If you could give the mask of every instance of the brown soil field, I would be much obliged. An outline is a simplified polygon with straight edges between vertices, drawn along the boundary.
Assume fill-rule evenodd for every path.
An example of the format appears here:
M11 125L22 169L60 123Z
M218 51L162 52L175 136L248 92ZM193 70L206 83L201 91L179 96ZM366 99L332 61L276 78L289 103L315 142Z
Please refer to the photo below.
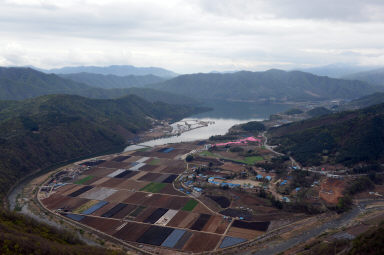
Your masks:
M118 178L109 178L109 180L99 184L98 186L106 187L110 188L114 188L119 187L117 186L125 181L125 179L121 178L122 179Z
M100 167L113 168L119 169L122 168L126 168L131 165L129 164L131 163L125 162L108 161L105 162L99 165Z
M65 209L72 210L78 207L88 201L90 201L87 199L74 197L68 197L54 194L50 196L50 197L43 200L42 201L45 206L51 210L62 208Z
M146 165L142 167L141 166L140 171L153 172L157 172L155 171L158 167L159 169L159 165ZM146 161L148 162L152 161L150 160Z
M111 209L118 204L116 203L108 203L108 204L102 207L91 214L92 215L96 216L100 216L105 213Z
M179 224L180 226L178 227L185 228L190 228L193 224L198 218L200 215L201 214L192 213L188 213L185 217Z
M208 221L202 230L202 231L215 233L222 234L224 233L226 229L229 224L230 223L221 216L211 216L210 220Z
M172 209L179 210L188 202L190 198L188 197L172 197L168 205L168 208Z
M126 207L114 215L113 218L122 219L134 210L137 206L135 205L128 204Z
M240 165L229 162L225 162L221 167L220 165L220 168L231 171L236 172L240 172L244 170L245 168L245 167Z
M174 189L172 184L168 184L159 192L165 194L173 195L186 196L183 193Z
M161 194L153 194L153 195L144 201L143 200L142 205L150 206L154 207L163 208L169 208L168 205L173 197Z
M163 175L158 173L152 173L150 172L148 173L142 177L137 180L142 181L148 181L153 182L159 177Z
M57 208L57 204L58 205L64 201L64 200L68 198L64 196L59 194L54 194L44 199L43 198L42 202L46 207L52 210L52 209Z
M130 179L123 179L123 181L114 187L121 189L128 189L133 190L131 189L138 190L139 190L144 187L151 182L141 181L137 181Z
M328 203L331 204L337 204L338 200L338 198L342 197L344 195L342 193L345 187L345 183L343 180L339 180L327 178L321 182L319 196Z
M148 194L143 192L136 192L129 197L122 202L124 203L132 204L139 205L140 205Z
M145 231L149 229L150 225L142 224L138 223L128 222L126 226L125 226L120 230L113 235L114 236L118 238L126 241L135 242Z
M117 232L116 228L118 228L122 223L121 221L112 219L103 218L86 216L85 218L81 220L81 224L82 223L96 229L101 231L110 235L112 235Z
M215 211L219 211L223 209L216 203L210 199L204 196L201 196L199 197L200 201L201 201L212 210ZM194 208L194 210L199 211L203 210L206 211L207 209L203 206L199 204ZM199 207L197 206L200 205Z
M136 217L135 221L142 222L150 216L157 208L153 207L148 207L146 208Z
M161 183L162 182L170 176L170 174L161 174L153 181L156 182Z
M74 188L74 187L78 187L77 186L76 184L69 184L59 187L56 191L55 189L55 193L58 193L62 194L67 191Z
M124 190L120 190L105 199L105 201L117 203L120 203L124 201L133 194L135 193L130 191Z
M146 172L141 170L139 171L138 172L138 173L130 178L128 179L133 180L137 180L146 174Z
M63 192L60 192L60 195L62 195L66 196L78 190L79 190L85 186L79 185L74 185L76 186L72 186L74 187ZM57 194L59 194L58 192Z
M143 157L137 156L131 156L131 157L123 162L128 163L130 163L135 162L141 158Z
M260 235L264 234L264 232L253 230L241 228L234 227L230 227L229 231L227 233L228 236L243 238L249 240L253 239Z
M77 208L90 200L87 199L81 198L75 198L69 197L57 208L63 208L71 211Z
M240 197L236 200L233 200L231 206L231 207L244 206L242 207L258 206L262 206L267 205L265 200L254 195L236 191L231 192L238 197Z
M183 165L182 167L178 166L168 166L166 167L159 172L163 173L178 174L179 174L185 171L185 167Z
M108 168L94 167L96 168L91 168L91 169L84 172L84 174L89 175L100 177L104 177L111 173L115 171L117 169L112 168Z
M96 182L104 177L93 177L93 178L83 183L85 185L89 185Z
M181 224L184 220L190 213L185 211L179 211L172 219L167 225L168 226L177 227L182 228L184 226Z
M212 214L212 212L205 207L205 206L200 203L198 203L192 211L193 213L197 213L202 214L200 213L207 214Z
M205 233L194 232L190 239L187 242L183 248L184 251L197 252L210 251L214 249L219 241L221 237L220 235L209 234Z
M94 186L98 186L100 185L101 187L101 184L111 179L112 178L107 177L103 177L91 183L90 185Z

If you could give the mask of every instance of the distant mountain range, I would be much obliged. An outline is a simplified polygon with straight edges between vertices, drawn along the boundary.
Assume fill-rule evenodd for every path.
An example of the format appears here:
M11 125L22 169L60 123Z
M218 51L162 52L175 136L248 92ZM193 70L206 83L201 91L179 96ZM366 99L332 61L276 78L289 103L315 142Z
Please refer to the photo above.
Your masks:
M161 77L150 74L148 75L132 75L124 76L110 75L112 74L107 75L91 73L74 73L72 74L59 74L60 77L72 80L78 82L86 84L93 87L106 88L104 89L115 88L120 88L141 87L147 85L161 82L167 80Z
M127 76L130 75L153 75L165 78L170 78L179 75L169 70L157 67L137 67L130 65L113 65L109 66L81 66L65 67L46 70L40 69L38 70L48 73L62 74L85 73L91 73L107 75Z
M233 73L219 74L221 73L205 73L182 75L155 85L151 85L152 88L201 99L218 99L244 101L288 101L313 100L336 99L351 99L360 97L378 91L383 90L383 88L372 86L364 82L330 78L311 74L299 71L294 71L288 72L275 69L262 72L254 72L244 71Z
M322 66L307 68L298 68L294 70L297 70L302 71L310 73L321 76L327 76L333 78L343 78L343 77L354 73L366 71L370 70L375 68L376 67L366 66L362 66L346 64L331 64L329 65Z
M196 100L183 96L176 95L172 93L146 88L107 89L105 89L94 87L81 83L73 81L69 79L65 79L54 74L47 74L28 68L0 68L0 100L21 100L38 96L52 94L71 94L94 98L104 99L121 97L130 94L135 94L151 102L160 101L176 104L192 104L196 103Z
M347 79L364 81L365 82L375 85L382 86L384 86L384 68L378 68L380 69L376 69L363 72L360 72L344 76L343 78Z

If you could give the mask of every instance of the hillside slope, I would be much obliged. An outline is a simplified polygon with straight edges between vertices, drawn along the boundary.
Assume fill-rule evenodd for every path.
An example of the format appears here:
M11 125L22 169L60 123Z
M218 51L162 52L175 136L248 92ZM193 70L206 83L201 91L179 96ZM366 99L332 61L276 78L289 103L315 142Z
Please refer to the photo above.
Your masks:
M92 87L85 84L62 78L54 74L46 74L30 68L4 68L0 67L0 100L21 100L49 94L67 94L78 95L91 98L106 99L116 98L131 94L135 94L149 101L154 102L153 100L156 100L173 104L193 104L197 102L185 96L178 96L172 93L145 88L128 88L106 89Z
M297 71L287 72L273 69L265 72L252 72L244 71L232 73L221 74L217 73L182 75L167 81L151 86L163 90L196 98L209 99L242 100L277 101L292 100L296 101L305 100L313 100L334 99L339 98L346 99L350 99L369 94L381 89L374 87L362 82L328 78L328 77L317 76L307 73Z
M138 75L119 76L113 75L108 75L89 73L74 73L72 74L60 74L59 76L63 78L68 79L94 87L104 88L105 89L116 88L120 88L141 87L149 84L158 83L163 81L166 79L151 74L149 75L138 76Z
M29 218L0 209L0 254L54 254L58 255L83 254L92 254L96 255L109 254L125 254L121 251L113 251L98 247L94 247L86 245L81 241L75 237L73 233L57 230L44 224L39 223Z
M319 165L325 163L339 163L347 165L353 165L358 163L381 162L384 158L384 104L380 104L359 110L349 111L327 115L302 121L284 125L280 127L270 129L268 133L271 138L271 143L279 146L277 150L293 156L297 161L306 166L313 165Z
M130 96L113 100L99 100L67 95L49 95L19 102L3 102L0 114L0 196L6 192L18 179L37 169L42 169L61 162L94 154L123 148L126 144L128 138L134 137L136 133L152 127L152 119L166 119L177 120L194 113L199 112L203 109L187 106L178 106L161 103L151 103L135 96Z

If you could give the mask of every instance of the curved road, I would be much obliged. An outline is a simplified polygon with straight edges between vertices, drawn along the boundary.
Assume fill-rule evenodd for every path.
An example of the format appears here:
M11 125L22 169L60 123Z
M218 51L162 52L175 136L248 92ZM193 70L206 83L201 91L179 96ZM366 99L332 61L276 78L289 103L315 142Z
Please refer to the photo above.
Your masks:
M365 206L371 202L384 201L384 200L376 200L372 201L368 201L362 202L349 211L345 213L339 218L323 224L306 232L285 241L283 241L274 245L270 245L266 248L260 250L253 253L251 252L244 254L263 255L271 255L279 253L309 240L310 239L319 235L328 229L337 228L341 227L356 217L361 213L359 212L365 211Z

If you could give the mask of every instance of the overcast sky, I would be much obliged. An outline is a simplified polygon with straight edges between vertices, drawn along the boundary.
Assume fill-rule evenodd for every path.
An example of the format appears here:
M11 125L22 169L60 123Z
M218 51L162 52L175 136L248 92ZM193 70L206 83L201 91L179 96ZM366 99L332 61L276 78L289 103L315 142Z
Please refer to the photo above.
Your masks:
M0 66L32 65L44 68L79 65L96 65L129 64L137 66L159 66L181 73L233 70L264 70L270 68L289 68L324 65L334 63L346 63L362 65L384 65L384 0L173 0L118 0L0 0Z

